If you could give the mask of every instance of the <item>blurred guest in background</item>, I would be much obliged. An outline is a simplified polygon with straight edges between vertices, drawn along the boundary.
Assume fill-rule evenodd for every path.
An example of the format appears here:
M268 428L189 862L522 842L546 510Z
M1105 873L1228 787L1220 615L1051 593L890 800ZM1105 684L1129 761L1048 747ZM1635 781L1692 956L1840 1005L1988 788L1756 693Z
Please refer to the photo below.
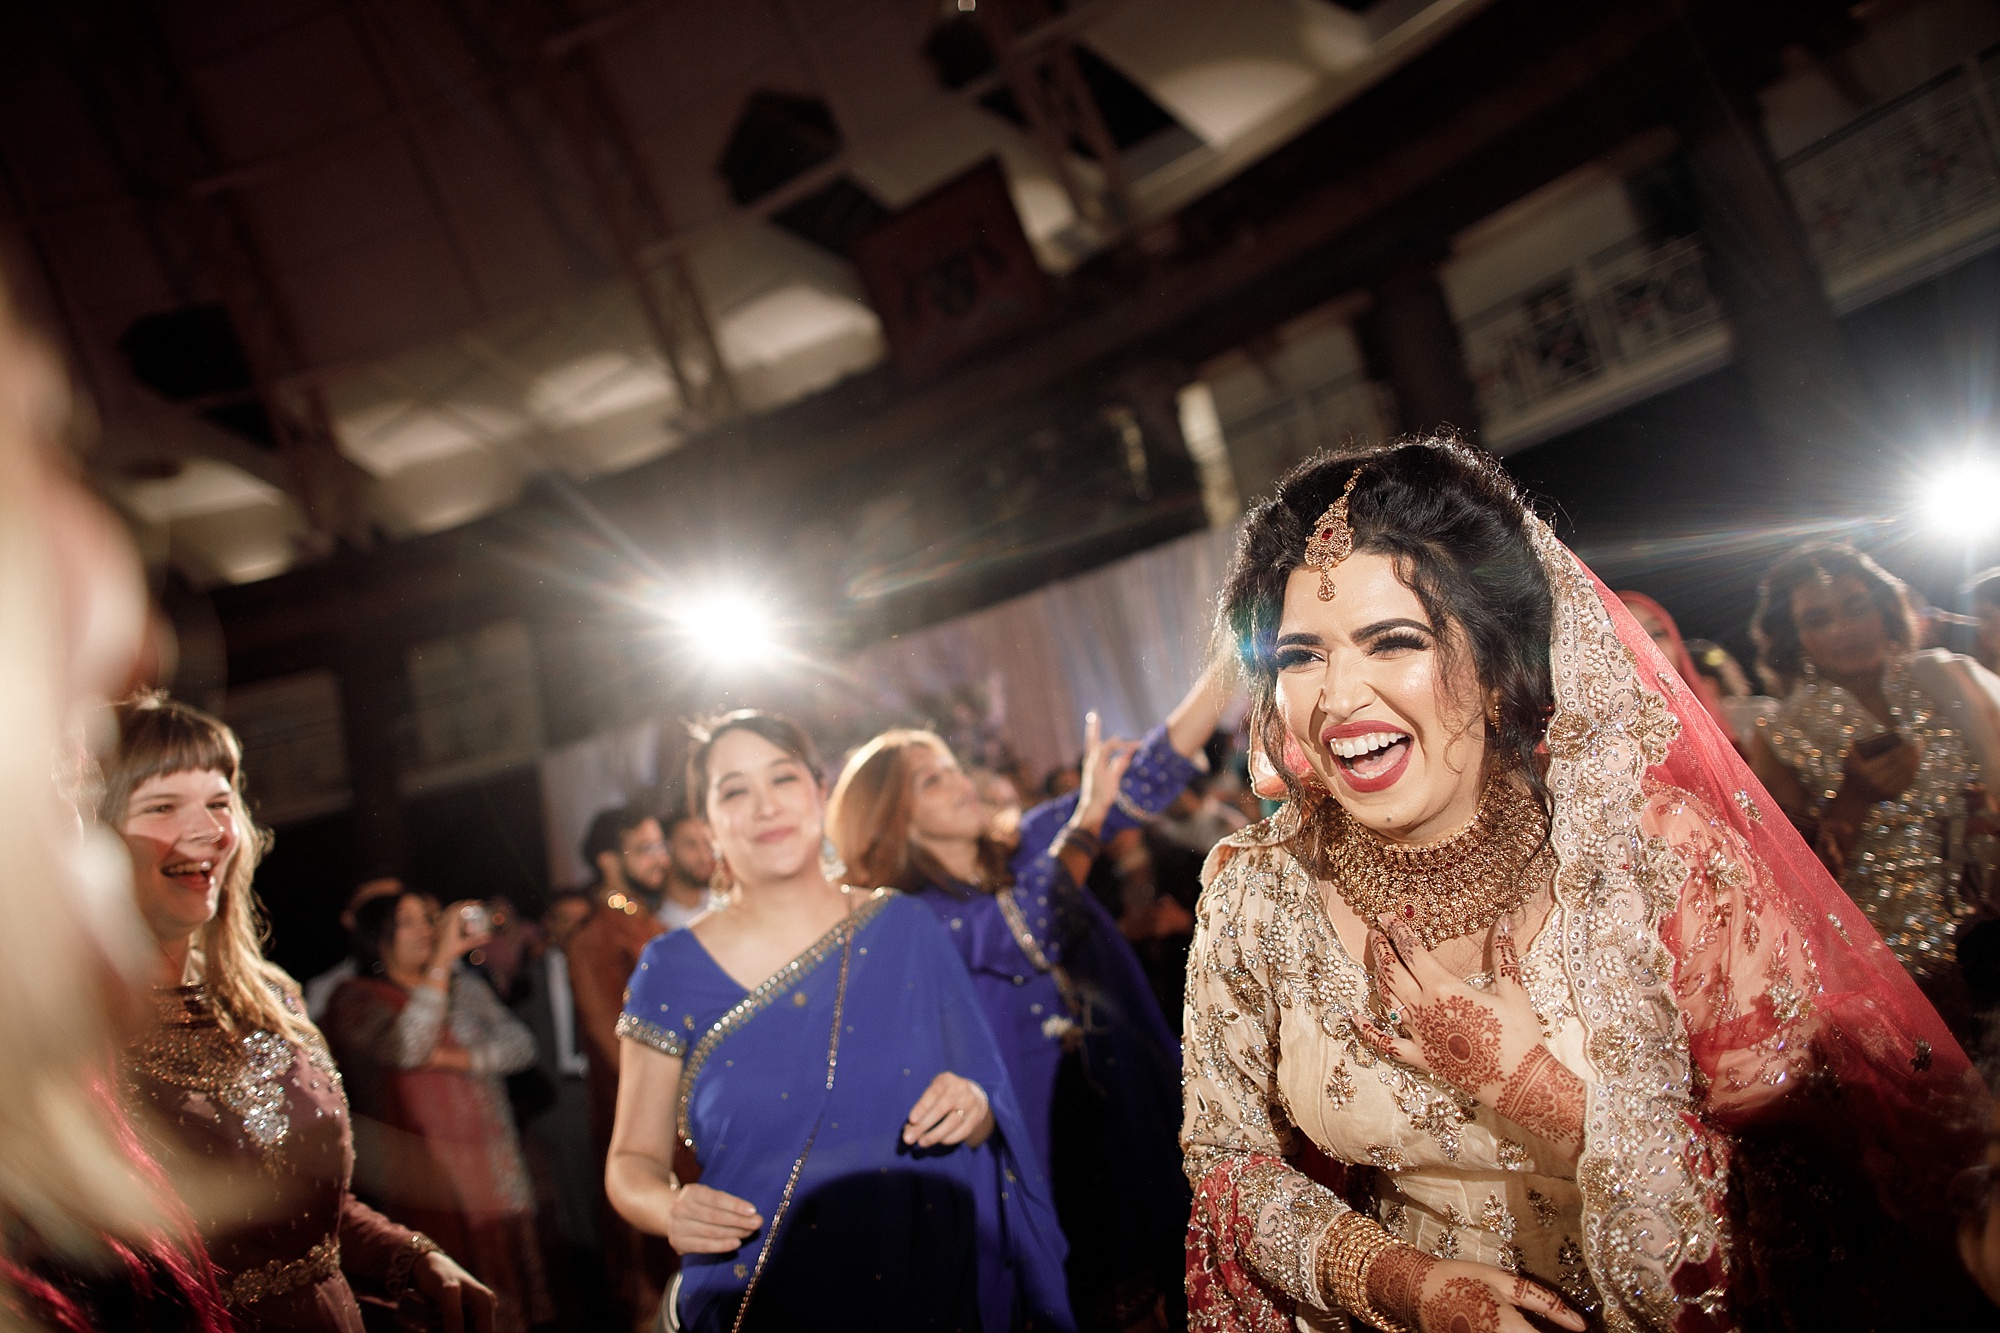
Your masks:
M517 1101L523 1147L537 1195L545 1251L553 1258L551 1283L564 1327L600 1329L612 1323L599 1248L598 1200L601 1193L602 1161L591 1150L586 1058L577 1025L565 949L594 906L590 896L578 890L555 894L542 915L539 948L526 962L512 1007L535 1035L537 1067L545 1094L541 1105L526 1109Z
M1755 692L1743 667L1726 648L1710 640L1694 639L1685 643L1696 671L1709 682L1717 698L1727 730L1745 755L1761 721L1776 712L1779 700Z
M1868 557L1844 546L1815 544L1776 563L1762 583L1753 627L1763 668L1787 690L1782 703L1753 741L1749 755L1755 772L1953 1026L1964 1032L1968 1007L1952 949L1956 927L1979 907L1958 890L1980 850L1967 832L1969 815L1985 804L1968 791L1983 782L1963 719L1948 712L1918 674L1925 661L1912 654L1913 628L1903 585Z
M8 1015L0 1037L0 1323L75 1333L112 1333L137 1327L160 1333L220 1333L233 1327L200 1238L156 1163L138 1146L107 1072L117 1019L149 977L155 952L131 900L122 848L94 819L85 775L108 698L127 689L141 669L147 613L142 575L129 542L111 517L80 485L59 442L69 404L55 360L16 326L0 287L0 680L0 829L10 852L0 883L0 1005Z
M267 838L250 820L241 789L241 746L223 723L184 705L150 696L118 707L118 748L104 765L101 817L124 835L139 909L158 948L155 1018L126 1051L125 1072L169 1171L191 1206L219 1270L231 1313L243 1329L361 1332L361 1316L349 1280L393 1303L414 1285L450 1327L492 1328L493 1293L419 1233L393 1223L355 1198L350 1188L353 1154L348 1107L336 1067L291 978L262 957L252 879Z
M1627 590L1616 594L1710 715L1733 738L1735 731L1721 701L1722 697L1710 676L1700 671L1684 641L1674 619L1661 604L1644 594Z
M680 929L713 904L710 883L715 873L715 861L711 837L704 821L685 811L667 816L665 827L667 862L654 914L667 929Z
M534 1201L501 1077L534 1064L534 1036L503 1006L487 982L459 962L489 938L487 907L477 902L453 903L438 919L423 898L408 892L374 898L358 911L354 935L357 976L341 986L330 1003L326 1032L347 1081L357 1123L357 1188L387 1214L434 1237L498 1294L495 1329L515 1333L553 1318L533 1227Z
M1963 590L1966 607L1977 622L1973 652L1975 659L1988 670L2000 672L2000 568L1992 568L1975 575L1966 584Z
M592 894L593 910L571 937L565 955L574 1006L574 1020L586 1060L590 1134L595 1161L592 1174L600 1206L599 1224L604 1260L621 1316L631 1328L643 1328L654 1318L674 1263L672 1253L657 1239L640 1235L613 1209L602 1188L603 1166L609 1147L617 1102L620 1054L616 1028L629 981L647 942L667 928L655 914L671 856L658 820L651 811L630 805L601 812L592 822L580 850L601 877Z
M639 1227L667 1237L684 1258L661 1323L695 1331L816 1328L1006 1330L1071 1327L1062 1281L1062 1237L1007 1074L965 972L935 916L910 898L830 882L823 867L824 803L813 746L795 722L746 709L695 730L688 764L690 796L713 828L730 893L727 904L648 945L618 1029L628 1045L607 1184L613 1201Z
M401 893L404 887L400 879L390 876L368 879L355 889L339 918L349 946L349 952L336 963L307 982L303 989L309 1017L316 1023L322 1023L333 995L340 985L356 975L356 962L353 950L356 914L364 904L376 898Z
M1137 958L1109 913L1080 884L1108 840L1158 813L1182 793L1227 699L1227 691L1206 675L1144 743L1101 740L1091 714L1081 790L1028 810L1011 841L997 840L972 782L939 737L925 731L890 731L875 738L849 758L829 804L830 833L854 883L911 891L941 919L968 968L1026 1114L1035 1154L1051 1173L1057 1206L1071 1249L1068 1271L1072 1305L1083 1328L1158 1327L1182 1323L1182 1239L1189 1198L1176 1150L1180 1053Z

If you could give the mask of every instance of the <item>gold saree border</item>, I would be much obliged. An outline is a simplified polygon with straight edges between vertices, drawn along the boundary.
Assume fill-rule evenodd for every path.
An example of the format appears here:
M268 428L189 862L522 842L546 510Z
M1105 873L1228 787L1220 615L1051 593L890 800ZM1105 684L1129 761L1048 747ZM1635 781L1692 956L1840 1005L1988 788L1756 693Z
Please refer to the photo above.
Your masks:
M850 934L856 934L877 916L888 901L898 895L894 889L878 888L859 906L798 955L794 956L711 1025L686 1055L677 1096L675 1116L676 1134L691 1152L698 1150L688 1122L688 1110L694 1083L717 1047L841 948Z

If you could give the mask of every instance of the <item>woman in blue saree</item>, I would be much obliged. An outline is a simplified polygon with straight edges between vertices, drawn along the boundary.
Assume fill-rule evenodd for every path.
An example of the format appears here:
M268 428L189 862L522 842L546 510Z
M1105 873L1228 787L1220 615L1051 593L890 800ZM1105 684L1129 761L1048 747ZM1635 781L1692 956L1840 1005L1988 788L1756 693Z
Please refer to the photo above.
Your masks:
M811 744L795 723L744 710L697 731L689 762L689 797L710 824L732 889L724 905L646 947L617 1030L623 1041L617 1113L605 1183L614 1207L640 1230L665 1236L683 1259L661 1314L663 1326L709 1333L813 1327L962 1330L974 1333L1071 1328L1063 1278L1064 1247L1039 1161L968 977L931 911L893 892L834 885L820 869L823 806Z
M1139 743L1098 740L1095 714L1088 720L1082 791L1031 808L1012 838L996 837L971 780L936 734L919 731L887 731L854 753L834 789L828 820L836 848L856 878L900 888L935 913L968 970L1026 1116L1034 1152L1048 1172L1061 1224L1069 1241L1068 1291L1081 1328L1135 1332L1184 1327L1182 1277L1191 1196L1179 1162L1180 1049L1130 944L1082 881L1104 842L1163 811L1184 789L1228 699L1227 688L1206 674L1160 726Z

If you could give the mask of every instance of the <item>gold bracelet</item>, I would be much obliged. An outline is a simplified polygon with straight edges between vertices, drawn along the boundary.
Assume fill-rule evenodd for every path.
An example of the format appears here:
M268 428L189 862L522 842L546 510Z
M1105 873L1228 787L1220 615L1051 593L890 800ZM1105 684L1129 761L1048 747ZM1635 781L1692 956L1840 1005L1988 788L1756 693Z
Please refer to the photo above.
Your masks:
M1388 1333L1407 1333L1405 1325L1374 1308L1367 1289L1366 1278L1370 1265L1381 1253L1403 1243L1367 1215L1352 1210L1341 1213L1330 1223L1320 1242L1318 1277L1322 1295L1343 1310Z

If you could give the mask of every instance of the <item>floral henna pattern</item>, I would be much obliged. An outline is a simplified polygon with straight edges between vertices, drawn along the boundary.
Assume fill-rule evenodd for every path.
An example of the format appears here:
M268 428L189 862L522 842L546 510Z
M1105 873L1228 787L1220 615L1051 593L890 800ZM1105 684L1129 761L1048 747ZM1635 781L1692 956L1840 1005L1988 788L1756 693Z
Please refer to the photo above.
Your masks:
M1388 1248L1368 1266L1366 1281L1370 1302L1377 1310L1410 1324L1416 1324L1422 1285L1438 1261L1432 1256L1412 1245L1398 1243Z
M1487 1008L1463 996L1448 996L1416 1012L1410 1020L1414 1033L1432 1072L1462 1092L1472 1096L1501 1079L1500 1056L1502 1029L1498 1018Z
M1470 1278L1456 1278L1447 1282L1422 1304L1422 1324L1427 1333L1498 1333L1501 1309L1498 1299L1483 1282Z
M1508 1078L1495 1103L1495 1110L1516 1124L1555 1143L1580 1143L1583 1137L1585 1086L1580 1078L1559 1063L1545 1046L1536 1046Z

